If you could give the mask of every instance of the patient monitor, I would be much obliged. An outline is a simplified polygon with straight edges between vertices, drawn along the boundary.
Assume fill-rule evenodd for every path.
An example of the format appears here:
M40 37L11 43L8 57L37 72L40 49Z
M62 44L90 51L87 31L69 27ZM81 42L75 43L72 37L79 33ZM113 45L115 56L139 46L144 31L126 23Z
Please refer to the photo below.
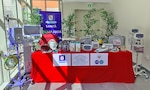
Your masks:
M133 45L136 46L143 46L144 44L144 34L138 33L137 32L134 36L134 41Z

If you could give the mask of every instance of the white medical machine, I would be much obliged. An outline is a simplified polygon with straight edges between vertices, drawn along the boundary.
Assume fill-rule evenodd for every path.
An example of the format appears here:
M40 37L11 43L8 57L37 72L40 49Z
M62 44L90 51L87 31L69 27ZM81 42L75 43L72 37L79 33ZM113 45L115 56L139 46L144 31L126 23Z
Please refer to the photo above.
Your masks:
M129 39L129 42L131 46L130 48L133 52L133 46L134 42L135 38L134 40L134 35L140 31L137 29L133 29L130 31L130 35L131 35Z
M144 51L144 34L139 33L135 33L133 36L132 46L134 50L136 53L136 61L134 66L133 66L136 77L138 75L146 76L145 77L147 80L149 77L146 71L146 70L141 68L142 64L141 66L138 62L139 60L138 56L139 58L139 53L142 53L143 55Z

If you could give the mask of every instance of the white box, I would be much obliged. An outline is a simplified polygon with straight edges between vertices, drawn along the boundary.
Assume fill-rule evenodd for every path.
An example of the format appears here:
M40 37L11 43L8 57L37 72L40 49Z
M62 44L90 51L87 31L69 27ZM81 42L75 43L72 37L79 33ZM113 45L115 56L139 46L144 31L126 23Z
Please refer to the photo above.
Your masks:
M80 42L76 42L76 52L80 52L81 50L81 46Z
M70 42L70 47L69 45L70 49L70 52L75 52L75 42Z

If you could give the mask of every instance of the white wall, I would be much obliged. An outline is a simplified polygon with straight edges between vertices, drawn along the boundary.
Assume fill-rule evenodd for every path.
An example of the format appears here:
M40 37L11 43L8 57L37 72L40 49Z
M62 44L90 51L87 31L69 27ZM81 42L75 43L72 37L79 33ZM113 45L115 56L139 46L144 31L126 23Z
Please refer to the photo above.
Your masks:
M74 10L79 9L84 10L88 10L89 8L88 7L88 3L80 2L81 3L73 2L63 2L63 17L67 17L67 15L68 15L74 11ZM110 5L110 3L93 3L93 8L98 8L96 9L104 8L108 8Z
M119 23L118 26L119 26L117 31L115 32L119 34L125 35L127 40L126 41L126 45L129 50L128 37L129 39L129 31L134 28L140 29L139 30L139 31L145 34L144 43L145 49L144 54L142 59L141 57L142 61L143 66L144 66L150 70L150 61L149 61L144 57L149 56L150 56L150 47L149 49L150 41L150 36L149 38L150 32L150 4L149 6L150 0L112 0L111 7L111 8L114 13L116 18Z
M83 16L83 14L84 16L87 11L88 10L92 9L88 7L88 4L90 3L86 2L63 2L63 16L62 14L63 18L65 18L66 19L68 15L75 11L77 11L76 13L75 12L75 17L77 15L78 17L77 16L76 19L78 23L80 22L83 22L83 19L82 20ZM93 8L99 9L103 8L108 9L110 8L110 3L93 3ZM76 30L76 36L81 37L79 36L83 36L84 31L82 31L78 30L77 32ZM84 24L81 24L81 26L77 27L79 25L75 24L77 25L76 28L77 29L81 28L79 29L83 28L82 29L84 28ZM79 10L79 12L82 12L82 14L80 13L81 15L78 15L78 13L77 13ZM64 36L65 38L66 36L65 32L64 34L63 32ZM80 17L78 16L80 16L82 17ZM81 19L82 21L80 21Z

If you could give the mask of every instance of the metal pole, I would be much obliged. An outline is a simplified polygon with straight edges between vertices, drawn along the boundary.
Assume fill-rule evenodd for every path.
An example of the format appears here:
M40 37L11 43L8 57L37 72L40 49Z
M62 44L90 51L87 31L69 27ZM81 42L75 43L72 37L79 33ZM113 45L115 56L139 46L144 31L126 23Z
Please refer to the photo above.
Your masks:
M47 9L46 0L45 1L45 12L46 10L47 12L46 7Z
M19 18L18 17L18 8L17 1L15 0L16 4L16 15L17 21L17 25L19 28L19 23L18 22Z

